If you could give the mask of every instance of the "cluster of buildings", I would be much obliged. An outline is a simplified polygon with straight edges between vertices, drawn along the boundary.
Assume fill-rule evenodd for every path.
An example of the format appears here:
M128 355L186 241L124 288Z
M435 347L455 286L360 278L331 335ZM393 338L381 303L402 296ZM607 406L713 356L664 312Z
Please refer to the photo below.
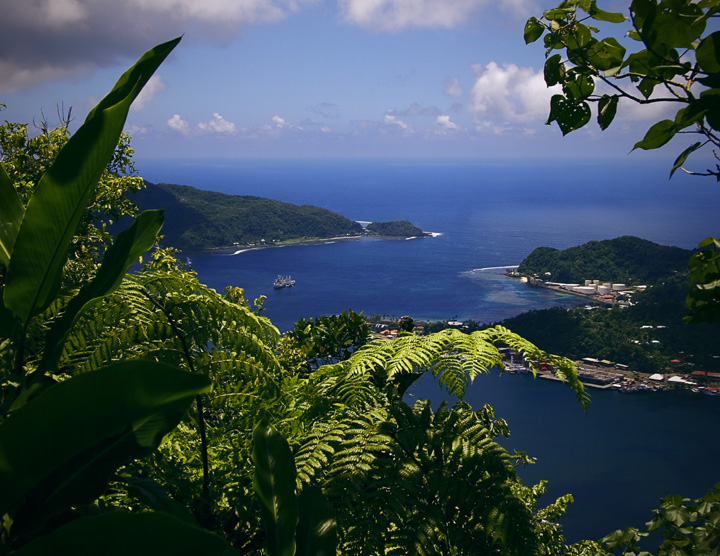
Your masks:
M534 278L522 277L522 281L538 286L583 296L591 298L592 300L608 304L631 305L630 299L633 293L647 289L646 285L631 286L621 283L602 282L599 280L585 280L584 285L580 284L562 283L546 281L539 278Z

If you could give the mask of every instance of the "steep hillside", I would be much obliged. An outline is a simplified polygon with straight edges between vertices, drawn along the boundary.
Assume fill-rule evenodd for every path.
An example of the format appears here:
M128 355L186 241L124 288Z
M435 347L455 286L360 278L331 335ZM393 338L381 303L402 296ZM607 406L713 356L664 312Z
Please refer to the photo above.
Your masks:
M205 249L240 244L258 243L264 240L268 244L280 241L308 238L324 238L363 234L363 229L360 224L328 210L308 205L300 206L255 196L239 196L201 190L189 186L147 183L147 188L132 197L141 209L163 208L166 212L166 220L162 232L166 239L165 243L183 249Z
M688 261L692 251L679 248L659 245L650 241L631 236L623 236L611 240L593 241L583 245L562 250L546 247L540 247L534 250L523 260L518 269L520 273L531 276L536 275L541 278L554 282L579 283L587 279L635 284L652 283L675 272L683 272L687 270Z

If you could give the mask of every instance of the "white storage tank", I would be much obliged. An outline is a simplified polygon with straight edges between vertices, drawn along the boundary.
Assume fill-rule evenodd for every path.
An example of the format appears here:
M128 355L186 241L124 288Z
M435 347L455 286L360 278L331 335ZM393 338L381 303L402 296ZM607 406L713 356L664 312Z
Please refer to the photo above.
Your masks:
M621 291L626 289L628 287L624 284L618 284L620 283L616 284L612 284L612 290L615 291Z
M595 293L595 288L592 286L578 286L573 288L573 291L584 294L590 295Z

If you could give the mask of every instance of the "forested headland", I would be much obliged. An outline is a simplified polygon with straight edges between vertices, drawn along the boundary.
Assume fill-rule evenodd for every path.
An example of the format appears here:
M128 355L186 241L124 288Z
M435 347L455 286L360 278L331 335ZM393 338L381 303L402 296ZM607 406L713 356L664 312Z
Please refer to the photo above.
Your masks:
M692 251L672 246L662 246L647 240L631 236L623 236L611 240L593 241L582 245L561 250L549 247L537 247L522 261L517 269L518 273L528 276L536 276L547 281L569 283L581 283L585 280L600 280L604 282L621 283L636 285L654 283L676 272L686 272Z
M164 243L179 249L209 249L239 245L274 245L285 242L367 235L411 237L424 235L421 230L409 222L404 221L369 224L366 229L359 223L329 210L312 205L298 205L256 196L231 195L217 192L202 190L186 185L144 183L146 187L131 197L141 210L162 208L165 212Z

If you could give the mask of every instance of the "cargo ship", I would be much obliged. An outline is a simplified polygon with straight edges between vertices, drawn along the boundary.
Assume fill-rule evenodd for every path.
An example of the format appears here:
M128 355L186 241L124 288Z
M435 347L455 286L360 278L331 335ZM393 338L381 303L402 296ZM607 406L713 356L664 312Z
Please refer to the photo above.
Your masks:
M290 276L285 276L279 275L273 284L273 288L278 289L285 288L294 286L295 282Z

